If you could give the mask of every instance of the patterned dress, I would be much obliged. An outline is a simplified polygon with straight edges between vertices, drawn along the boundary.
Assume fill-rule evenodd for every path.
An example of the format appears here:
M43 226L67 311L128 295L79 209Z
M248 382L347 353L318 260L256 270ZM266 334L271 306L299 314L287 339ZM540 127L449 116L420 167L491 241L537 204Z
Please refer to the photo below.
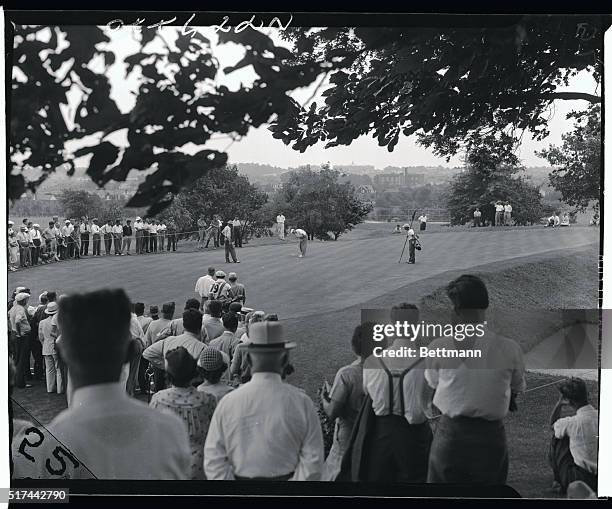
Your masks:
M151 408L156 408L162 411L176 414L184 421L187 428L190 441L191 455L191 479L205 480L203 467L204 451L204 445L214 410L216 406L216 399L213 395L197 391L195 387L180 388L175 386L158 392L153 395L150 404Z

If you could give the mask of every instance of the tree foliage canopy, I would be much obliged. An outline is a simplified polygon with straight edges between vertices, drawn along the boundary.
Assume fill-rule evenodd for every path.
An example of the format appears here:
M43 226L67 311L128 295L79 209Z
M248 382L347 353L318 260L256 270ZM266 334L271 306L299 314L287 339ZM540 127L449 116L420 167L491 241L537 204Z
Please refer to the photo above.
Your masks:
M347 182L339 182L340 172L331 169L326 164L319 173L309 169L303 169L291 172L287 182L283 184L279 198L280 203L284 204L282 211L286 217L289 224L306 229L308 233L318 238L327 239L330 231L333 235L335 240L343 233L350 230L355 226L363 221L372 208L371 204L363 202L356 197L354 186Z
M601 155L601 109L599 105L592 105L587 112L572 112L567 116L574 119L574 129L569 133L562 135L563 142L561 147L551 145L548 149L541 151L539 155L547 159L550 164L556 167L551 173L549 177L552 187L561 193L563 201L579 210L585 210L593 201L595 210L599 209L600 191L600 179L602 170Z
M519 174L521 170L517 156L512 153L503 152L500 148L506 142L492 139L484 139L478 146L474 146L466 158L466 169L452 180L446 200L452 224L465 224L472 220L474 211L478 206L482 213L482 220L492 222L495 215L495 201L510 201L513 208L512 217L516 224L524 225L538 222L543 213L540 190Z
M419 143L434 150L437 155L449 157L464 149L470 150L485 135L506 133L507 151L515 147L519 133L528 132L537 140L546 138L550 104L557 99L581 99L596 103L602 99L594 94L556 91L558 87L568 85L570 79L581 71L589 71L598 83L601 78L604 28L596 17L526 16L497 27L445 28L404 27L400 28L334 28L306 31L294 29L287 35L295 42L300 62L314 62L343 56L343 68L330 74L331 86L323 92L324 104L313 104L293 117L285 116L270 127L274 135L301 152L317 142L326 142L327 147L350 144L360 136L370 134L391 152L402 136L417 135Z

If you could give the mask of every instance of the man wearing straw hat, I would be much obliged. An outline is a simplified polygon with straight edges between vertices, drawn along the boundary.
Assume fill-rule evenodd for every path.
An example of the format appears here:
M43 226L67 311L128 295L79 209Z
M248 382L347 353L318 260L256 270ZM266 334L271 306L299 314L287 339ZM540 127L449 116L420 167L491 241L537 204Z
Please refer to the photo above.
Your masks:
M248 357L252 375L252 380L224 396L220 401L214 413L205 444L204 465L207 480L316 480L320 479L324 454L321 428L314 405L309 397L298 388L283 382L281 376L289 361L288 351L296 345L285 340L283 328L281 322L262 322L251 325L249 334Z
M59 308L58 302L50 302L44 311L46 318L40 321L38 328L38 338L42 344L42 354L44 358L46 377L46 382L47 392L61 394L65 392L65 386L63 378L63 370L61 365L61 361L56 350L55 343L58 333L57 327L53 322L53 316L55 316Z

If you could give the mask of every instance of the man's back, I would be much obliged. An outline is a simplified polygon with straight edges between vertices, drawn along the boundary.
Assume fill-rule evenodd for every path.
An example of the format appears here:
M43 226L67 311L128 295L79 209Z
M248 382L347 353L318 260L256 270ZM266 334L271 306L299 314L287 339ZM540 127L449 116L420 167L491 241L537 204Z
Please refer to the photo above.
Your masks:
M210 341L222 335L225 330L222 322L220 318L208 315L204 315L202 329L206 334L202 334L206 341Z
M178 417L153 410L146 405L128 396L120 384L101 384L78 389L73 396L71 407L58 415L49 426L51 433L70 450L72 454L99 479L188 479L190 455L188 434L184 424Z
M256 373L250 382L227 394L221 399L214 414L205 448L205 470L209 479L222 479L234 476L249 477L276 477L295 472L294 480L319 480L323 456L322 433L314 405L310 399L303 391L282 381L279 375L272 373Z

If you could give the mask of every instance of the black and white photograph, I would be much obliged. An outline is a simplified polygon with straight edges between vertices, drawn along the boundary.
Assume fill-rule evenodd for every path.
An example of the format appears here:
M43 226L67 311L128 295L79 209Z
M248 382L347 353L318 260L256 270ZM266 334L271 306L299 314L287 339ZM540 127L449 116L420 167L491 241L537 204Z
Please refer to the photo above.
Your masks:
M332 496L593 499L612 494L611 467L601 473L604 401L601 375L605 366L604 268L604 37L612 21L609 14L508 14L306 13L295 12L113 11L4 11L6 260L8 401L8 456L11 501L76 501L88 494Z

